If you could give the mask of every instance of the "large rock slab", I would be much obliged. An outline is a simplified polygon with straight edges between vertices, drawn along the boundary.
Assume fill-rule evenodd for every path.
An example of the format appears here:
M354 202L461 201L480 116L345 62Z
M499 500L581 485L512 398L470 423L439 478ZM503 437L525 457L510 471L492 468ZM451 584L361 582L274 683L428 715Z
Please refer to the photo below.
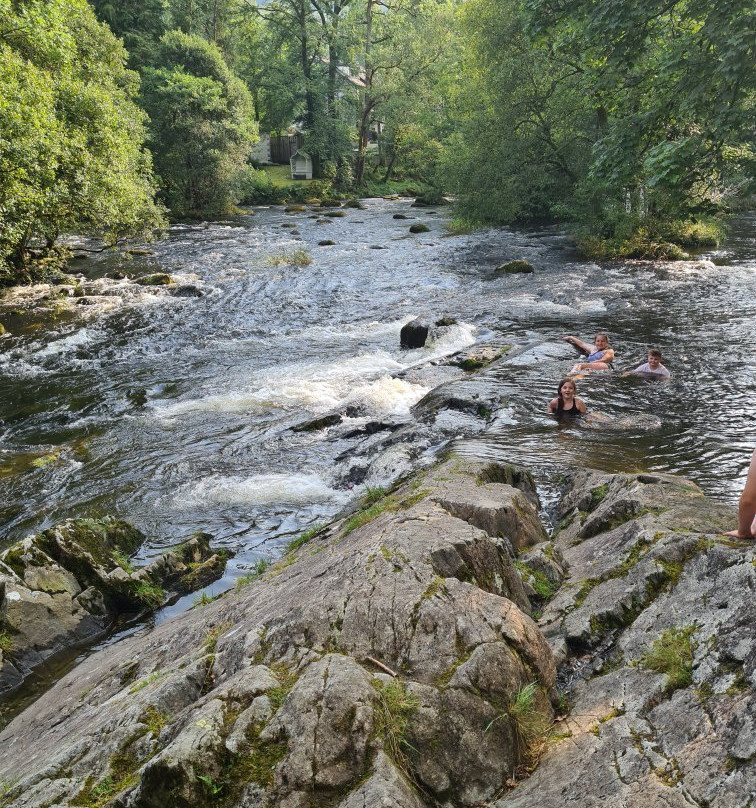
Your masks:
M497 808L561 808L565 805L610 808L688 807L741 808L752 805L756 788L756 728L752 717L756 699L756 610L752 596L756 583L756 550L752 544L728 540L721 532L735 523L735 510L709 501L693 483L666 474L610 475L584 471L576 474L561 503L562 526L553 539L569 569L562 587L545 608L540 623L561 662L560 680L569 684L570 714L559 725L558 741L544 756L536 771L492 804Z
M533 529L532 480L523 471L452 458L315 537L256 580L147 633L124 640L86 660L1 732L0 780L12 781L6 802L27 808L75 803L138 807L174 805L281 806L470 806L493 799L528 753L514 706L527 689L533 708L548 723L557 694L554 662L548 644L528 613L530 607L514 562L514 548L528 543Z

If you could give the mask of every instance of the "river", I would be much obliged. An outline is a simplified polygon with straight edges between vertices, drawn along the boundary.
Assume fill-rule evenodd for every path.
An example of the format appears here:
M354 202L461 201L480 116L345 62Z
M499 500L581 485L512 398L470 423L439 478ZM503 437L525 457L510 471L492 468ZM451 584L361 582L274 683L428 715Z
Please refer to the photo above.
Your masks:
M9 332L0 339L0 547L68 516L117 514L146 532L142 559L202 528L235 553L222 589L262 559L273 560L299 531L327 519L365 492L363 485L344 482L351 452L364 451L369 438L348 435L376 417L412 422L412 406L431 389L427 378L410 370L477 342L512 343L517 351L484 376L499 401L485 433L466 426L465 419L415 449L421 460L449 444L457 451L522 463L534 472L547 505L565 468L577 464L612 471L644 469L683 474L721 501L736 503L756 436L756 365L752 339L756 312L756 216L739 216L724 247L683 263L645 262L592 263L579 259L559 231L491 229L454 236L446 232L447 209L412 208L409 201L373 199L337 218L263 207L221 222L177 226L146 255L94 254L76 262L86 298L50 298L47 287L10 290L0 301L0 318ZM661 347L673 380L659 384L606 372L580 382L579 394L598 417L565 429L545 414L546 404L577 355L560 337L568 333L590 340L597 330L609 331L619 370L644 362L647 346ZM414 316L457 318L442 340L415 352L399 350L399 327ZM177 297L166 288L136 286L128 276L164 270L199 296ZM292 432L305 419L349 405L353 414L338 429ZM497 276L494 266L513 257L532 261L533 275ZM298 249L308 253L312 263L297 266L287 262ZM428 224L429 233L408 234L412 221Z

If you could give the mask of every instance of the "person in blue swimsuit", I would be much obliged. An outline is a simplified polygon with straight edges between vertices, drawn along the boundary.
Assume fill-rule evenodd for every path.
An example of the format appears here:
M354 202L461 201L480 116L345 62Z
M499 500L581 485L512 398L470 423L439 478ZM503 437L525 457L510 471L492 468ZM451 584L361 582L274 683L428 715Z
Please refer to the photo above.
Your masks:
M576 364L569 373L573 374L585 371L610 370L615 356L614 351L609 345L608 335L603 331L596 334L594 347L574 336L565 336L563 339L571 344L587 356L585 361Z
M576 396L577 390L575 382L570 379L564 379L559 384L556 398L552 399L548 408L549 413L559 416L569 416L574 417L586 414L586 406L583 400Z

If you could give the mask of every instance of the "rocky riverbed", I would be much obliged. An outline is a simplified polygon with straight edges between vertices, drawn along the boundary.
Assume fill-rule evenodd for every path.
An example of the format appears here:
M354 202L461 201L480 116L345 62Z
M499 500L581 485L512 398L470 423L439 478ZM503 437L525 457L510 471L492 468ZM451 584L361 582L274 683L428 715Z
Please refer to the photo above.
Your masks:
M716 505L685 479L662 474L613 475L582 471L565 478L558 530L550 540L540 521L533 479L525 469L504 463L451 456L312 536L259 576L250 576L222 597L88 658L3 730L0 772L6 806L281 806L285 808L381 806L664 806L747 807L753 801L755 734L752 723L756 661L753 639L754 548L721 536L734 519L734 508Z

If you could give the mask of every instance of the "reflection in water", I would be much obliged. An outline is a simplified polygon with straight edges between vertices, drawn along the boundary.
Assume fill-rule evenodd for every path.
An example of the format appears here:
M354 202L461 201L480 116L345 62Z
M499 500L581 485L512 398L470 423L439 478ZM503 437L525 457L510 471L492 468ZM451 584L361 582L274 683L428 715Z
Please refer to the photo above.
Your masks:
M370 200L366 211L350 212L327 227L336 247L317 248L324 228L313 219L267 208L225 223L178 227L146 257L129 262L116 255L80 261L88 305L59 300L39 305L40 290L16 290L0 303L0 317L11 335L0 339L0 479L5 490L0 507L0 537L6 543L69 515L117 513L146 531L145 556L201 528L238 552L237 568L277 554L293 532L330 517L361 491L342 488L337 470L356 443L323 431L292 433L291 426L336 407L353 406L356 424L380 417L405 417L429 387L396 374L486 338L518 345L515 355L485 372L502 401L486 434L456 441L457 450L521 463L533 469L548 502L562 470L574 464L608 470L659 470L687 475L715 497L735 503L755 438L756 367L751 348L756 301L756 249L752 216L737 221L729 246L698 261L675 264L628 263L605 266L578 261L558 233L491 230L464 236L446 236L440 213L416 212L432 231L419 237L408 236L408 223L391 219L396 210L414 213L407 203ZM579 394L595 417L564 429L545 413L546 404L577 354L559 338L569 332L590 339L597 330L609 330L620 371L644 362L648 346L660 347L673 376L669 384L598 373L579 382ZM400 325L419 315L432 319L449 314L458 320L441 341L417 352L397 349ZM115 271L135 273L168 270L191 297L107 277ZM492 268L509 258L526 258L537 267L533 275L497 276ZM271 257L305 247L313 256L310 266L271 265ZM295 220L302 237L295 237L280 225Z

